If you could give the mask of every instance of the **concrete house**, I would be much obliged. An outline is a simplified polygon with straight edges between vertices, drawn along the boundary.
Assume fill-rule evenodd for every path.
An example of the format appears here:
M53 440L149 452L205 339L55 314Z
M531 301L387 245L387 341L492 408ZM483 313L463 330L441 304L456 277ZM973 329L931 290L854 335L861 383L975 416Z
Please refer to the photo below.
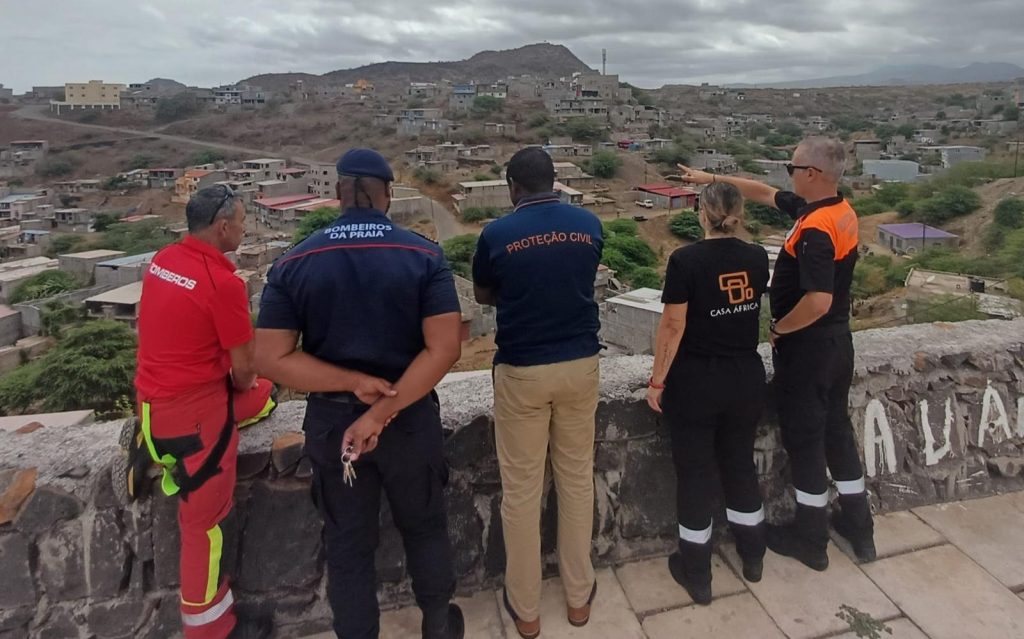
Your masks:
M99 319L110 319L126 323L133 329L137 328L139 306L142 293L142 281L137 281L83 300L87 314L90 318Z
M453 111L468 111L473 105L477 93L475 84L456 84L452 86L452 92L449 98L449 109Z
M121 103L121 93L126 89L126 85L115 83L105 83L100 80L91 80L86 83L65 83L64 101L54 100L50 102L50 110L59 114L64 110L93 109L108 110L120 109Z
M184 173L184 169L180 168L154 168L148 170L147 179L148 188L153 189L170 189L175 187L176 182Z
M172 201L177 203L186 204L192 196L199 190L225 180L226 176L225 171L221 170L201 169L190 169L184 173L184 175L176 180L175 185L175 194L172 198Z
M898 254L913 254L918 252L924 247L942 246L956 248L960 239L955 235L934 227L919 223L902 223L898 224L883 224L878 226L877 233L877 242Z
M650 199L656 208L663 208L672 210L693 209L696 205L698 193L690 189L672 186L664 183L653 183L636 186L637 199Z
M126 255L124 251L106 250L93 250L88 251L58 255L59 269L72 275L82 282L91 282L95 273L96 265L102 262L122 257Z
M120 257L96 263L94 273L96 286L122 286L141 281L152 260L157 252L152 252Z
M647 354L653 351L656 333L664 308L661 298L661 291L647 288L640 288L625 294L607 299L602 307L600 336L603 342L619 347L630 354Z
M884 182L913 182L917 180L920 174L920 165L916 162L905 160L864 160L863 165L863 174L873 176L876 180Z
M506 209L511 207L508 185L505 180L479 181L463 182L459 184L460 192L452 196L457 210L461 212L473 208L493 208Z

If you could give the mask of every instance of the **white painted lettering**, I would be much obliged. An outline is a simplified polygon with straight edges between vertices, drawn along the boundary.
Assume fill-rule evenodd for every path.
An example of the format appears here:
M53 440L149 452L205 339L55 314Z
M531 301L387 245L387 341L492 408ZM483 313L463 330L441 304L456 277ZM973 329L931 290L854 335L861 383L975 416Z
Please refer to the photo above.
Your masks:
M935 439L929 421L928 409L929 405L927 400L920 400L921 427L924 440L925 463L928 467L936 464L951 452L951 431L953 422L952 399L947 397L945 404L945 417L943 427L943 438L944 442L940 448L935 449Z
M883 404L877 399L871 399L865 408L864 449L866 472L869 477L875 477L877 473L876 455L880 446L881 455L884 466L883 470L891 474L896 472L896 456L893 436Z
M1014 437L1010 429L1009 418L1002 399L989 380L983 398L983 403L981 416L978 427L977 444L981 448L984 444L987 432L995 440L997 432L996 428L1001 428L1007 439ZM992 414L994 409L996 414Z

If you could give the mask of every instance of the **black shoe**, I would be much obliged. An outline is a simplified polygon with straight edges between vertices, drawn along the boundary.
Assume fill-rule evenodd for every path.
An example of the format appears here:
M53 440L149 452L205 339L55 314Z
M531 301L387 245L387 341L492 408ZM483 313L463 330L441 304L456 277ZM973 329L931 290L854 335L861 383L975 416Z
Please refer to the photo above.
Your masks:
M431 614L424 614L423 622L421 626L421 634L424 639L463 639L465 628L464 616L459 606L450 602L445 610L431 610ZM442 614L444 618L438 619Z
M756 583L761 581L763 572L763 559L757 559L759 560L748 561L744 560L743 562L742 571L744 578L749 582Z
M873 531L869 530L866 532L856 530L848 524L846 519L842 515L841 511L832 512L831 522L835 531L849 543L853 549L859 563L866 563L874 561L877 557L877 553L873 539Z
M674 580L685 589L695 603L702 605L709 605L712 600L712 595L710 575L703 580L699 580L692 578L687 574L682 556L678 551L670 555L668 559L668 564L670 572Z
M271 619L250 619L248 620L239 620L232 631L228 636L228 639L269 639L273 630L273 625Z
M815 548L807 541L797 536L791 526L784 526L768 524L766 528L766 539L768 548L778 554L796 559L810 568L817 571L824 571L828 568L827 541L825 547Z

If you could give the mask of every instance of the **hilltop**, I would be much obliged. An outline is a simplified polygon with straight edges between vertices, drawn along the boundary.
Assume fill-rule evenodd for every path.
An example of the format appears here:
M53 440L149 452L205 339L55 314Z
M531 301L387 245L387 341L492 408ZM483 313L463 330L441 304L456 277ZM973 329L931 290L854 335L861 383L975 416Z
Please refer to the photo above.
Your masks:
M423 82L485 80L496 80L525 74L545 77L570 75L574 72L592 70L565 46L540 43L508 50L479 52L468 59L459 61L413 62L390 61L368 65L352 69L338 70L321 75L314 75L306 73L286 73L262 74L245 79L240 83L256 85L271 91L285 89L300 79L307 85L338 85L365 79L375 82L389 81L412 82Z

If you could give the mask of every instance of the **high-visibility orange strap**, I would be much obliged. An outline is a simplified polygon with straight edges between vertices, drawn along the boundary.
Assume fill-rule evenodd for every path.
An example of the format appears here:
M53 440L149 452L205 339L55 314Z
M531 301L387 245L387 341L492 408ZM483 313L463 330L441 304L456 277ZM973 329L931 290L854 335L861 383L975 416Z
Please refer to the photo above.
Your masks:
M797 257L797 246L804 231L811 229L818 230L828 235L833 244L835 261L840 261L858 249L859 244L858 221L855 211L845 200L836 204L820 208L798 220L786 242L784 248L793 257Z

